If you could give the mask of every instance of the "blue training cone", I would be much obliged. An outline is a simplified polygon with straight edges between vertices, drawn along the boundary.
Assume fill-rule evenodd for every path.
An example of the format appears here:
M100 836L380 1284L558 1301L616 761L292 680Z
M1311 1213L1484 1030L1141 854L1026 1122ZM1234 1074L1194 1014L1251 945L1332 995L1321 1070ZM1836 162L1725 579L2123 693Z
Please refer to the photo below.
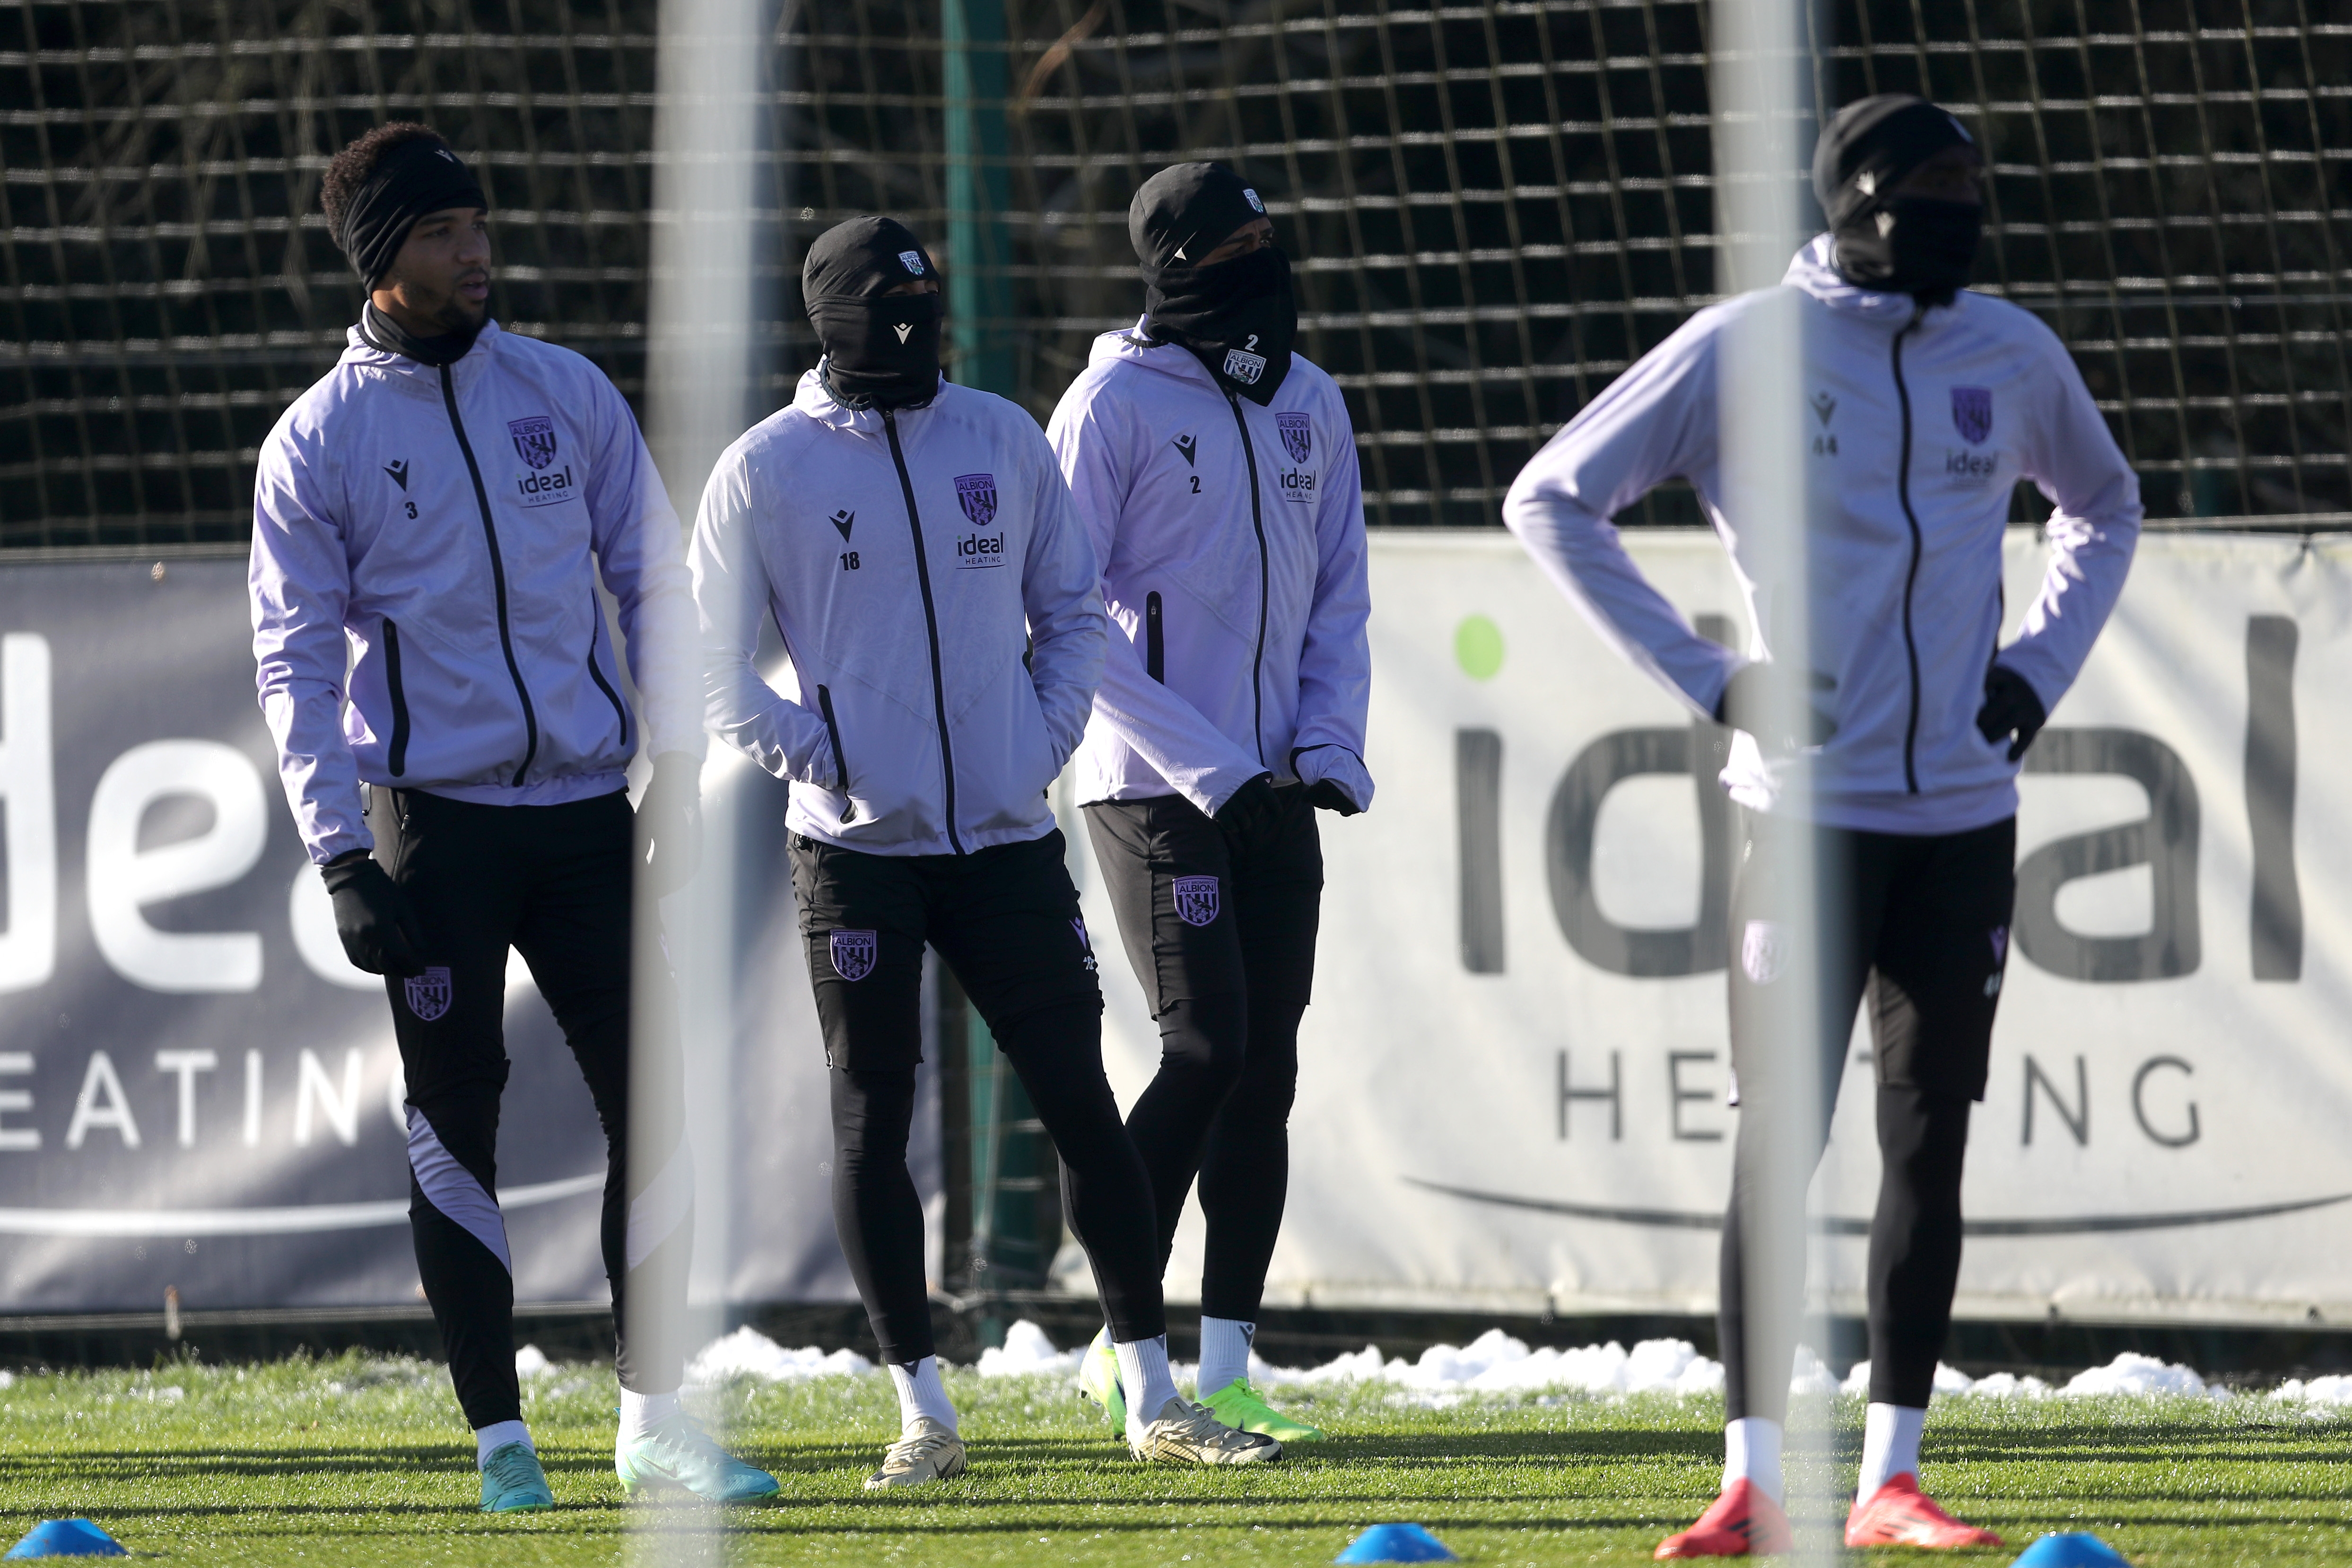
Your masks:
M2012 1563L2011 1568L2128 1568L2128 1559L2091 1533L2068 1531L2046 1534L2032 1542Z
M4 1554L7 1560L65 1556L129 1556L129 1552L99 1525L85 1518L43 1521Z
M1390 1523L1370 1527L1333 1560L1336 1563L1357 1564L1459 1561L1454 1553L1423 1526L1411 1523Z

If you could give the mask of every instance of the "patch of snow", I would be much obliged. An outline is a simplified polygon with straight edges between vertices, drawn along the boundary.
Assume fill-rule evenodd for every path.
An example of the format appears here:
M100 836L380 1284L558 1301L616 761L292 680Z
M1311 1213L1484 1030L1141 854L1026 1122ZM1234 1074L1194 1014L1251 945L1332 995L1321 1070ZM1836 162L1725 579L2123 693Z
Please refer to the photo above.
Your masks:
M2269 1396L2281 1401L2324 1406L2338 1406L2352 1405L2352 1376L2339 1375L2322 1376L2306 1382L2300 1379L2288 1379Z
M2058 1392L2067 1396L2172 1394L2205 1397L2210 1393L2206 1382L2187 1366L2165 1363L2139 1352L2123 1352L2105 1366L2089 1369L2076 1375Z
M514 1360L515 1371L519 1378L534 1378L546 1375L553 1372L553 1363L537 1345L526 1344L516 1351Z
M1534 1349L1499 1329L1491 1329L1463 1347L1443 1344L1428 1347L1415 1363L1398 1358L1384 1360L1375 1345L1309 1369L1275 1366L1253 1356L1250 1377L1262 1385L1386 1381L1423 1394L1498 1394L1569 1390L1605 1395L1655 1392L1681 1394L1717 1392L1722 1386L1721 1364L1699 1355L1688 1341L1643 1341L1629 1352L1618 1342L1563 1350L1551 1347Z
M1979 1391L1981 1385L1975 1380L1956 1369L1939 1362L1934 1370L1932 1393L1933 1396L1958 1396ZM1866 1359L1853 1364L1840 1387L1840 1393L1867 1397L1872 1363ZM2007 1386L2014 1386L2017 1380L2011 1377Z
M1049 1375L1075 1375L1086 1354L1086 1346L1058 1352L1042 1328L1028 1320L1018 1320L1007 1329L1003 1346L983 1348L976 1369L981 1376Z
M1973 1397L1986 1399L2024 1399L2036 1400L2051 1397L2055 1391L2043 1380L2030 1374L2022 1378L2006 1372L1993 1373L1977 1381L1969 1392Z
M862 1374L873 1371L873 1363L845 1347L827 1353L813 1346L788 1349L747 1325L704 1346L687 1364L686 1378L689 1384L701 1386L719 1384L741 1376L770 1383L795 1381L824 1376Z

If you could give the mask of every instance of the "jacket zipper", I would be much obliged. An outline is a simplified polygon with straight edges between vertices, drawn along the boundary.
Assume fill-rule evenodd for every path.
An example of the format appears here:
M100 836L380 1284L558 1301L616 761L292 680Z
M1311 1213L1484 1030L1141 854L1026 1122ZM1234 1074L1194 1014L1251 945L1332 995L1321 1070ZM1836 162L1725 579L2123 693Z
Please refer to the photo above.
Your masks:
M535 712L515 655L510 629L507 586L492 511L474 453L460 418L450 366L437 367L446 409L469 472L485 535L492 574L500 644L509 675L520 700L527 732L526 753L511 782L513 787L520 787L535 757L539 736Z
M838 793L846 804L839 818L845 826L856 818L856 807L848 792L849 773L840 731L829 689L825 685L820 684L817 689L820 710L827 730L838 782Z
M1164 639L1162 595L1154 590L1147 595L1145 618L1147 671L1152 680L1164 684Z
M1261 509L1260 483L1253 447L1238 398L1229 390L1223 388L1239 431L1249 474L1252 519L1257 547L1260 582L1260 598L1256 640L1253 659L1253 749L1262 766L1265 763L1262 736L1262 666L1267 620L1269 590L1269 563Z
M1903 604L1903 628L1908 670L1909 707L1904 750L1904 764L1907 794L1920 794L1916 766L1916 748L1921 704L1921 677L1913 624L1913 601L1924 549L1922 531L1909 497L1908 479L1913 440L1912 410L1903 373L1901 352L1903 340L1917 328L1924 314L1923 307L1892 341L1892 369L1901 411L1900 465L1898 468L1898 498L1910 531L1912 546Z
M404 762L410 733L410 718L402 678L397 626L388 617L383 620L387 682L393 714L393 725L388 758L389 772L396 778L404 774Z
M629 744L628 718L625 703L611 683L606 679L597 661L596 653L603 623L602 604L591 591L592 635L587 664L592 679L614 708L619 723L620 748L626 751Z
M953 851L959 855L965 853L957 833L954 773L937 618L915 493L903 455L893 410L880 410L891 453L901 486L913 544L915 565L925 616L944 784L947 834Z

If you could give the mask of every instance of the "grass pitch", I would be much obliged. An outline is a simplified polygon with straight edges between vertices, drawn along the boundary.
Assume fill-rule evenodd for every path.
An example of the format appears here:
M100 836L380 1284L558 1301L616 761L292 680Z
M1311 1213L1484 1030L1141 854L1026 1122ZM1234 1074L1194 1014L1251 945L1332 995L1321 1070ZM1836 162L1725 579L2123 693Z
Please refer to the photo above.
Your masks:
M45 1516L94 1517L143 1558L195 1563L470 1564L737 1563L1076 1564L1312 1564L1328 1563L1363 1525L1407 1519L1431 1527L1469 1563L1496 1565L1645 1563L1660 1536L1688 1522L1715 1491L1720 1406L1711 1398L1465 1400L1435 1409L1374 1384L1287 1400L1339 1435L1271 1469L1217 1473L1136 1467L1058 1379L948 1376L973 1455L971 1474L923 1495L868 1497L859 1487L896 1426L887 1382L877 1376L735 1388L708 1397L741 1451L783 1479L781 1499L730 1512L723 1555L631 1541L653 1510L624 1507L609 1462L614 1391L609 1368L566 1368L527 1384L526 1409L560 1501L554 1513L492 1521L478 1515L471 1447L441 1372L430 1363L356 1356L239 1369L174 1365L151 1372L21 1376L0 1395L0 1546ZM2352 1563L2352 1421L2259 1398L1939 1401L1928 1425L1928 1486L1961 1515L2003 1531L2011 1547L1971 1559L2000 1563L2048 1530L2094 1530L2141 1564ZM1835 1457L1848 1478L1859 1446L1860 1401L1840 1405ZM681 1506L662 1516L691 1529L709 1515ZM1888 1552L1849 1560L1918 1563L1917 1554Z

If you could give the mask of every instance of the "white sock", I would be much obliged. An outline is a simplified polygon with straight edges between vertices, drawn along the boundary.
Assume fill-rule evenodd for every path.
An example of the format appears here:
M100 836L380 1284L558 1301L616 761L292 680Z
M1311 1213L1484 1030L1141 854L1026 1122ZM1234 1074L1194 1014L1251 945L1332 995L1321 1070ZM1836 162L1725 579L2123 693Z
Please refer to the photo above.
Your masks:
M641 1394L624 1388L620 1392L620 1408L616 1444L626 1444L646 1436L655 1426L680 1411L679 1394L675 1390L661 1394Z
M1201 1351L1196 1395L1203 1400L1234 1382L1247 1379L1255 1325L1251 1322L1205 1316L1201 1319Z
M478 1447L477 1463L479 1469L493 1451L511 1442L520 1442L535 1453L535 1448L525 1423L519 1419L495 1423L476 1429Z
M1113 1344L1119 1364L1122 1393L1127 1407L1127 1428L1130 1440L1139 1438L1144 1427L1157 1418L1168 1401L1178 1397L1168 1362L1165 1334L1154 1338Z
M934 1354L906 1364L889 1363L888 1371L899 1401L903 1434L912 1432L919 1419L927 1418L945 1426L950 1432L958 1430L958 1417L940 1380L938 1361Z
M1872 1402L1867 1407L1857 1498L1866 1502L1894 1476L1908 1473L1916 1478L1922 1433L1927 1410Z
M1727 1490L1736 1481L1744 1478L1778 1502L1784 1500L1785 1490L1781 1461L1783 1429L1781 1423L1759 1417L1744 1417L1726 1423L1726 1458L1723 1485Z

